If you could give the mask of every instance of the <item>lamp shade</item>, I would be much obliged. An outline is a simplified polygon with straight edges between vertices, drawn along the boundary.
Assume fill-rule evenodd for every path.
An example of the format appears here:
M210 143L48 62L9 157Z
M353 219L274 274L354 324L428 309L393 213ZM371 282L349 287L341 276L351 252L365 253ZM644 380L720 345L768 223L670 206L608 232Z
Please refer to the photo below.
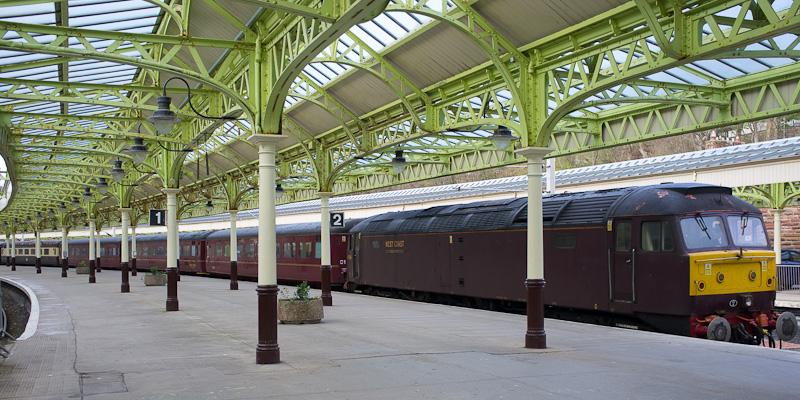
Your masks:
M156 132L160 135L166 135L170 133L178 120L174 112L170 111L171 99L169 96L159 96L157 99L157 109L148 120L155 126Z
M406 159L404 158L402 150L396 150L394 158L391 161L391 165L395 174L401 174L405 169L407 165Z
M501 151L505 150L509 147L512 142L518 139L517 137L513 136L511 130L504 126L500 125L497 128L489 138L493 142L496 149Z
M148 149L144 142L144 139L138 137L133 139L133 144L128 150L128 152L136 164L141 164L146 158L148 154Z
M108 192L109 186L106 178L105 177L101 177L99 178L98 179L98 183L96 184L96 188L100 193L104 194Z
M111 170L110 173L112 177L113 180L118 183L122 181L125 175L125 171L122 167L122 161L118 159L114 161L114 165Z

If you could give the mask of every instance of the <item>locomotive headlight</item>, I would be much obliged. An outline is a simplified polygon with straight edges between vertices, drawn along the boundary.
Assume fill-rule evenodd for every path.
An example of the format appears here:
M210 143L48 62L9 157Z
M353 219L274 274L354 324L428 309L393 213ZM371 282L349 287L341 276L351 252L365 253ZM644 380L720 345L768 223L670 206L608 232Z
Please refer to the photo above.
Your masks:
M748 276L749 280L751 281L755 281L757 277L757 276L756 272L751 270Z

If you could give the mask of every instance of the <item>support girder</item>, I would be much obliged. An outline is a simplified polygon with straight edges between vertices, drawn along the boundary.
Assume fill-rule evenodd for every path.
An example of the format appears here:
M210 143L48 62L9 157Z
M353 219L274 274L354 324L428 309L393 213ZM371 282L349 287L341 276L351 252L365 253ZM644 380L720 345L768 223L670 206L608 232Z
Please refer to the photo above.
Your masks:
M303 140L313 142L313 152L305 144L291 147L279 153L281 176L313 177L319 165L329 163L342 174L330 184L337 194L361 191L411 181L519 162L512 153L493 151L482 137L464 137L446 153L448 147L428 138L444 130L506 125L525 136L525 144L555 144L558 156L796 112L799 88L790 81L798 76L788 68L774 68L764 73L727 80L717 79L700 71L689 72L708 81L706 86L651 81L647 76L671 68L689 69L688 62L715 57L793 57L797 49L775 47L774 51L745 49L746 45L757 41L770 42L774 36L798 30L800 1L794 1L784 9L776 11L774 3L743 0L673 2L668 0L632 2L538 41L516 48L464 1L440 13L425 8L425 1L402 0L391 3L389 11L409 11L431 16L441 23L450 23L479 42L493 61L404 97L410 108L401 99L368 113L340 118L342 126ZM279 35L264 40L264 48L290 45L300 49L279 54L266 52L264 62L278 67L267 71L245 73L246 78L238 79L230 71L214 75L217 83L228 85L229 93L250 95L247 102L253 110L271 110L268 117L256 116L254 129L273 134L280 129L278 105L283 103L280 91L266 93L268 101L258 103L251 94L255 76L268 81L267 87L280 87L279 80L297 73L304 61L292 65L288 60L315 46L315 36L326 30L324 18L305 16L280 25L279 33L307 32L310 39L297 40ZM375 154L399 147L410 149L427 147L437 151L431 154L411 153L409 170L400 177L383 173L385 158L374 165L352 165L354 156ZM190 187L214 191L224 176L253 172L252 163L218 176L205 178ZM293 201L315 195L313 189L304 187L312 181L299 182ZM247 109L235 100L215 108L224 113L237 107L246 114ZM413 114L426 115L425 124L436 129L426 133L414 119ZM325 98L319 87L306 99L313 102L316 93ZM245 52L234 49L230 58L242 57ZM216 129L211 123L189 130ZM161 201L158 195L135 204ZM359 123L359 130L354 134L347 124ZM724 11L740 7L734 18ZM765 20L750 18L750 14L764 15ZM269 25L253 26L254 31L263 30ZM244 82L244 86L231 87L233 81ZM555 106L548 108L543 99L549 99ZM226 67L242 64L227 60ZM597 111L594 107L615 106Z

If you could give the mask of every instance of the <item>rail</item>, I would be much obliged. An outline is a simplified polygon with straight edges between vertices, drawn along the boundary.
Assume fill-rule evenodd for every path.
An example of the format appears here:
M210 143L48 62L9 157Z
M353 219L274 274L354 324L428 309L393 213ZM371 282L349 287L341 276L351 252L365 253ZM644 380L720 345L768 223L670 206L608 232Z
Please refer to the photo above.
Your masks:
M800 265L777 265L777 274L778 292L785 292L800 293Z

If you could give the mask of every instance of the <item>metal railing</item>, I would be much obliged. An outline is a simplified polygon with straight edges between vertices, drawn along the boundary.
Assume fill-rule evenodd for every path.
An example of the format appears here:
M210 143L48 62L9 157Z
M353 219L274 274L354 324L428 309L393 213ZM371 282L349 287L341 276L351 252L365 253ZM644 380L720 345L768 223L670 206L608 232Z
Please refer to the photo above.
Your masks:
M795 292L800 293L800 265L777 265L777 283L778 285L777 290L780 292Z

